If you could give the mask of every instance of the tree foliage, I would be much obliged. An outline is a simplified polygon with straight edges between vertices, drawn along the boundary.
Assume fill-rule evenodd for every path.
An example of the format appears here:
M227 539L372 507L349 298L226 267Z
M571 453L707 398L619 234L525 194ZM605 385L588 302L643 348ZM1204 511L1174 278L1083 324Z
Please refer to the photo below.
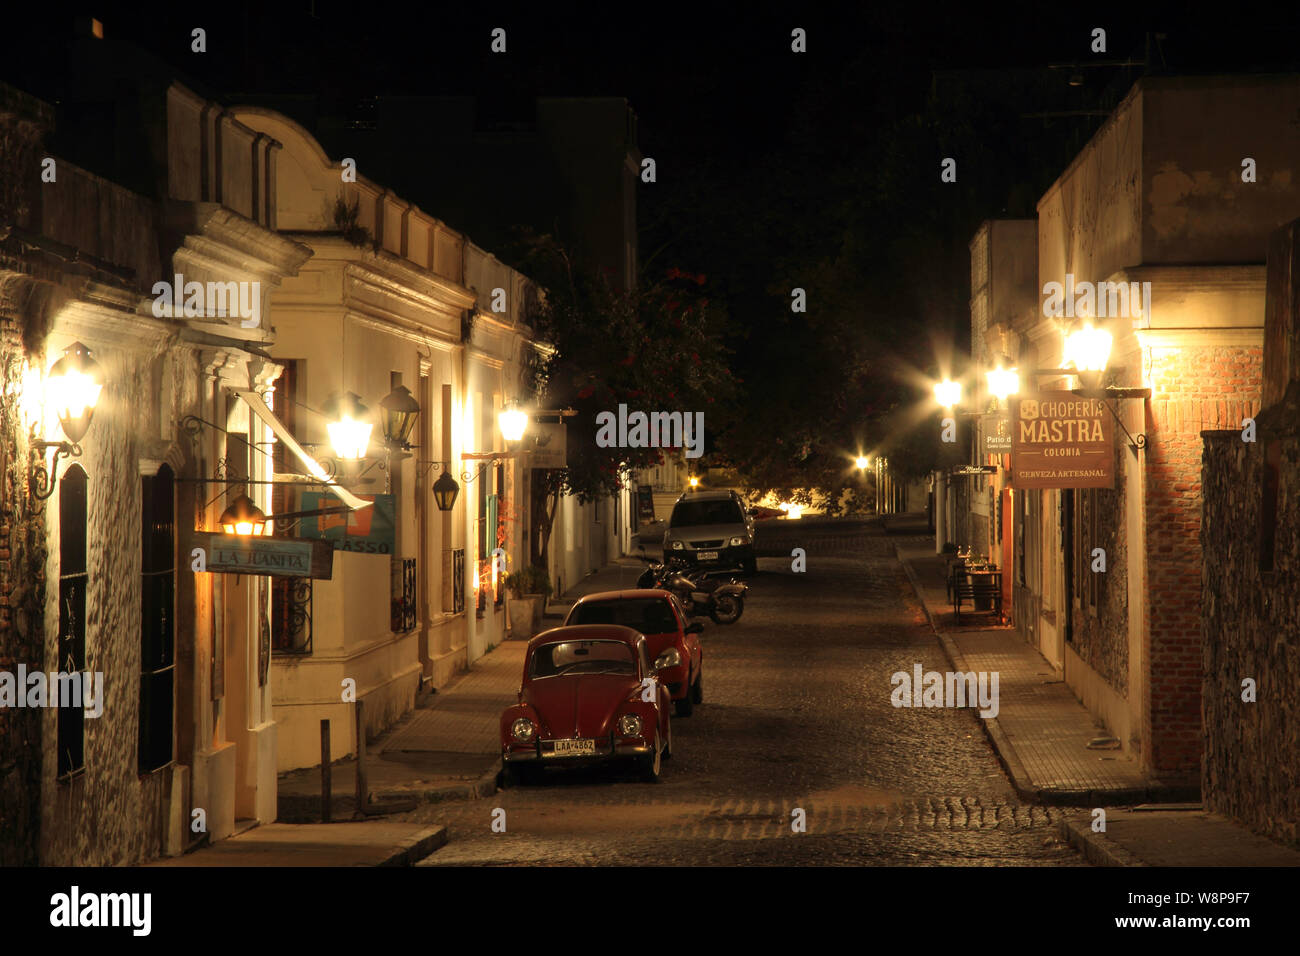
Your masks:
M658 279L628 291L616 287L610 274L592 268L552 235L527 234L521 267L547 291L532 320L537 338L553 349L535 364L535 390L543 406L577 410L567 421L567 467L545 473L551 503L542 519L546 538L559 494L570 495L585 503L618 492L629 469L642 469L662 463L666 448L602 448L596 444L597 414L626 405L628 411L703 412L706 438L723 423L723 414L734 398L735 386L724 341L726 315L719 302L702 294L708 277L669 269Z

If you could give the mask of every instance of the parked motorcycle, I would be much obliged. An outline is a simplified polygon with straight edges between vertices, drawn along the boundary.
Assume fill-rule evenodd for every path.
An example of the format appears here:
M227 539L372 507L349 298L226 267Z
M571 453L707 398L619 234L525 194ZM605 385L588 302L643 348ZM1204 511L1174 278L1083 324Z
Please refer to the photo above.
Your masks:
M672 560L657 562L645 556L639 556L648 566L637 581L637 588L661 588L674 593L690 616L709 616L716 624L731 624L737 622L743 613L744 595L749 586L733 579L726 583L710 580L707 572L698 570L692 573L684 563Z

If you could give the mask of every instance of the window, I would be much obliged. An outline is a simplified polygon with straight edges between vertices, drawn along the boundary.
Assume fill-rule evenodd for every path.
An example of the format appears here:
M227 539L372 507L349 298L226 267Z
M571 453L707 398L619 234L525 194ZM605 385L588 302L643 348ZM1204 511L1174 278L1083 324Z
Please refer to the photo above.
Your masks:
M86 542L87 538L87 475L79 464L71 464L60 482L60 566L59 593L59 634L57 648L57 670L67 674L84 672L86 668L85 635L87 572ZM57 716L58 776L64 777L84 769L84 705L68 701L68 706L58 706Z
M274 654L310 654L312 649L312 579L276 576L271 578L271 640ZM290 434L298 435L298 402L305 362L297 359L278 359L284 369L270 397L275 412ZM294 486L278 482L271 489L272 514L293 512L299 508L298 493ZM296 470L286 446L277 440L272 447L272 467L277 474L291 473ZM294 523L275 522L275 536L291 536Z
M173 754L174 697L174 609L175 577L173 472L168 465L162 465L156 476L141 477L141 577L142 599L141 670L138 742L138 770L142 775L171 763Z

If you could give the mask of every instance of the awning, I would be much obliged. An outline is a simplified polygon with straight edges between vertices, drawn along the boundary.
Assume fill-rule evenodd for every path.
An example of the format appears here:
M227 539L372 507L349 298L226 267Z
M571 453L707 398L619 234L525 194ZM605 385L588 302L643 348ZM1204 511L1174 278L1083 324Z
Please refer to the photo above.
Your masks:
M256 416L269 426L280 441L293 452L304 465L308 473L353 510L369 507L373 503L361 499L336 483L319 463L303 449L257 393L248 389L232 388L231 390L245 402Z

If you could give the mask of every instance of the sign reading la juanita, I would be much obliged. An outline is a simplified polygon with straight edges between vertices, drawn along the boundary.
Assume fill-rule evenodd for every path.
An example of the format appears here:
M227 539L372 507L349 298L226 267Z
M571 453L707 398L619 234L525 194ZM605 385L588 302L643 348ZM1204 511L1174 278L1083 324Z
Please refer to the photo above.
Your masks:
M1011 401L1012 425L1012 468L1014 485L1018 488L1114 488L1113 425L1110 414L1101 400L1083 398L1068 391L1045 391L1037 394L1013 397Z
M333 546L329 541L297 538L229 535L195 531L192 540L192 570L213 573L302 577L328 579L332 577Z

